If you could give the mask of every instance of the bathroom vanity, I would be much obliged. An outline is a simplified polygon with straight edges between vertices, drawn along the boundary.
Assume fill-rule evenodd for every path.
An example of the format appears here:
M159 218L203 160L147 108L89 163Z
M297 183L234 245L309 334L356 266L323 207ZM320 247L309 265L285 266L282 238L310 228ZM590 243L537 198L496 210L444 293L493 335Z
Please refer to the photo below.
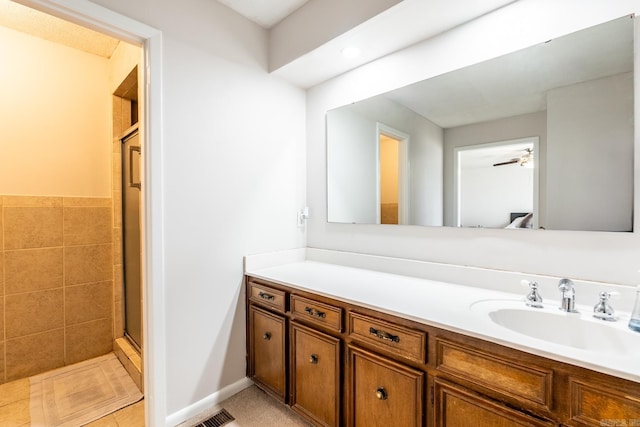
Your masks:
M541 426L640 426L640 334L625 330L623 320L610 325L616 338L629 338L624 352L636 350L633 354L618 354L575 341L569 346L528 336L497 324L482 310L473 308L484 303L522 306L523 313L538 313L524 305L523 295L312 261L301 261L268 268L246 269L247 315L247 375L260 387L316 425L337 426L469 426L503 426L518 425ZM562 330L571 315L559 313L556 329ZM549 302L549 314L555 317L557 309Z

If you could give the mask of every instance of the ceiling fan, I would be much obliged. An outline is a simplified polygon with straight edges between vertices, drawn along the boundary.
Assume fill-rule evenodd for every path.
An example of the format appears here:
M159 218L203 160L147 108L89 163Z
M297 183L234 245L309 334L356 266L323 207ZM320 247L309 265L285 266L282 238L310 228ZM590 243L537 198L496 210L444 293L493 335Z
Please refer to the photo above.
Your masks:
M500 166L518 163L521 167L533 163L533 148L527 148L524 150L524 154L519 157L513 158L507 161L496 163L492 166Z

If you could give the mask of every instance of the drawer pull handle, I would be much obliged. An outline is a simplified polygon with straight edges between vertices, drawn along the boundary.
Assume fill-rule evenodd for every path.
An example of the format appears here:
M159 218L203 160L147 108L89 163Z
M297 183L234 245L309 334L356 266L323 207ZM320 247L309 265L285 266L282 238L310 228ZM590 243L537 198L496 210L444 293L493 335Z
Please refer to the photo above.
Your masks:
M259 297L266 300L271 301L275 300L275 296L263 292L259 292Z
M397 343L401 342L400 341L400 337L396 335L393 335L387 332L370 327L369 329L369 333L381 339L391 341Z
M381 400L385 400L388 398L388 394L386 390L382 387L378 387L376 390L376 397Z
M305 307L304 311L311 316L313 316L321 318L326 318L326 313L318 310L314 308L309 307Z
M309 360L310 363L313 364L318 364L318 355L314 354L311 354Z
M271 333L269 332L265 332L263 336L263 339L267 341L269 341L271 338Z

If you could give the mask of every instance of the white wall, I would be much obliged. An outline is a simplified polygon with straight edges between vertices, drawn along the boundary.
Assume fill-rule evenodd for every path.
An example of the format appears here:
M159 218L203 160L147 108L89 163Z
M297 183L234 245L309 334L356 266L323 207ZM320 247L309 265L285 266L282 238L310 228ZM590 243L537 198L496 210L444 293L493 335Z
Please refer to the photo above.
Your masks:
M467 168L461 167L460 176L460 193L461 205L460 209L461 227L485 227L504 228L510 223L510 212L533 212L533 193L534 189L533 180L534 176L533 169L525 168L517 164L496 167L485 167Z
M325 143L324 114L328 110L448 71L504 54L640 10L636 1L580 0L520 0L498 11L407 49L368 64L310 89L307 98L307 159L308 199L311 216L308 226L308 246L313 247L401 257L499 269L627 284L636 284L640 278L637 271L640 248L638 233L618 233L563 231L535 231L524 233L518 230L466 229L445 227L381 226L367 225L327 224L324 215L326 204ZM636 64L636 76L640 73Z
M377 123L390 127L409 136L409 167L410 179L409 202L410 206L409 223L420 225L441 225L443 212L443 130L433 123L405 107L389 99L381 97L327 112L327 128L331 133L327 138L332 142L327 151L329 168L328 183L330 189L328 203L328 218L332 222L367 224L376 222L376 167L375 152L377 141Z
M633 193L633 145L628 143L633 139L634 126L633 119L633 76L631 72L552 90L548 94L547 180L549 184L547 190L547 217L546 224L549 228L569 230L593 230L628 231L632 229Z
M1 143L0 168L0 194L94 197L111 197L111 100L108 88L108 59L107 59L0 26L0 56L4 59L0 70L0 137Z
M164 245L163 261L166 307L166 412L171 416L245 376L245 322L242 257L247 254L305 246L304 231L296 226L296 213L305 203L304 145L305 92L267 74L267 39L265 31L217 2L208 0L142 0L95 0L99 4L163 31L162 101L163 109L163 165L150 165L163 170L164 206Z
M331 111L327 113L327 128L329 132L328 136L332 142L327 151L327 157L331 167L328 171L328 185L330 198L328 200L328 218L335 222L372 224L377 222L377 188L376 184L377 176L376 153L377 140L376 123L368 118L354 111L345 109Z

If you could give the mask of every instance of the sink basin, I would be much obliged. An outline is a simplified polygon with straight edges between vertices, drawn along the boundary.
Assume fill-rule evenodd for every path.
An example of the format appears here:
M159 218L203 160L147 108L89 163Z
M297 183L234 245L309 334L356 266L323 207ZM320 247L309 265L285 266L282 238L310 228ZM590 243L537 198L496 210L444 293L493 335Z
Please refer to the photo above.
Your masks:
M625 320L620 320L616 322L607 322L593 318L589 308L585 308L579 313L566 313L559 310L553 305L539 309L527 307L523 301L503 300L488 300L474 303L471 307L472 311L482 313L492 322L496 325L527 337L577 349L594 352L601 352L621 355L640 351L640 334L627 329Z

